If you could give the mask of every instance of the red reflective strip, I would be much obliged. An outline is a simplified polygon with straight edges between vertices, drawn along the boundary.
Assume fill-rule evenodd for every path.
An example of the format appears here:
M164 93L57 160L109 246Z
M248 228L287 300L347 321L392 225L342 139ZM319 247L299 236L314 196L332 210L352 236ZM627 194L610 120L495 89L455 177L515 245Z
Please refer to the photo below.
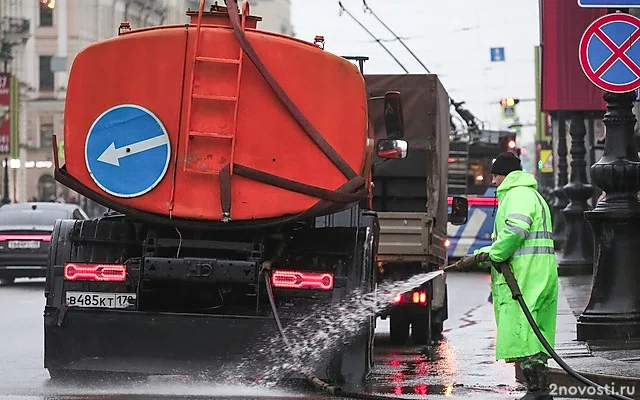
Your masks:
M303 289L311 289L332 290L334 283L334 278L332 273L315 273L294 271L276 270L272 277L272 283L274 287L280 288Z
M83 264L67 263L64 267L64 279L74 281L103 281L120 282L126 280L126 267L121 264Z
M35 235L27 234L10 234L6 235L0 235L0 241L15 240L38 240L48 242L50 241L51 235L49 234L33 234Z
M497 198L491 197L471 197L467 199L469 205L472 206L492 206L497 205ZM448 205L452 205L452 197L448 197Z

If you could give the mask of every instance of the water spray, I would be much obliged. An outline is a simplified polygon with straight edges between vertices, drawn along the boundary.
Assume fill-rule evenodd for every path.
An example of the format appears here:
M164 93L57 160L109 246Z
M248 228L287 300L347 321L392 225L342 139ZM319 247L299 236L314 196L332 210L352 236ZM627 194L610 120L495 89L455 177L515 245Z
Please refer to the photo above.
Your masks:
M316 376L309 368L305 367L300 359L296 354L293 347L287 337L283 327L280 321L275 302L271 281L271 274L269 269L265 269L264 272L266 283L266 287L271 308L280 334L285 344L292 356L299 372L317 389L336 397L370 400L397 400L400 398L385 396L375 395L345 391L341 387L329 384Z

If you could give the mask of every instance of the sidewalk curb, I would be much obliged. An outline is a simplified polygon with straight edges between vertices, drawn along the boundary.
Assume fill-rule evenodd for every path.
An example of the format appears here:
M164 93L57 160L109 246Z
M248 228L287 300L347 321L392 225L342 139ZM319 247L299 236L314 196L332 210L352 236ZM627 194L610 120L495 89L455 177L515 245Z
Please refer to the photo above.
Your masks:
M610 388L615 391L621 388L635 388L634 398L640 398L640 377L635 377L584 372L575 369L574 371L591 381L603 386ZM550 384L554 384L558 387L565 387L578 388L588 386L571 376L561 368L549 367L549 380ZM515 364L515 376L517 381L521 383L525 382L520 366ZM598 397L593 398L610 398L608 397ZM626 392L620 394L628 395Z

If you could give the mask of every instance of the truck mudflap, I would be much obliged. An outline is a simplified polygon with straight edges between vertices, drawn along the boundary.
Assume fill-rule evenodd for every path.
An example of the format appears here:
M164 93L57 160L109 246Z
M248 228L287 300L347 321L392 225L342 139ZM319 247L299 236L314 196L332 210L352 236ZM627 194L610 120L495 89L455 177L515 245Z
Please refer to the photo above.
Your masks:
M235 379L259 380L266 376L270 379L303 379L302 375L292 370L284 370L273 373L273 366L292 363L273 318L267 317L137 312L114 310L68 308L62 316L59 308L47 306L44 315L45 343L44 367L48 369L52 378L65 376L70 373L77 377L81 372L147 376L154 375L187 375L200 379L214 380L218 382ZM332 381L331 371L337 369L345 373L355 366L349 364L348 354L339 354L329 360L324 360L314 365L314 372L319 378ZM282 319L285 327L291 319ZM358 338L356 342L364 342L365 338ZM279 354L278 359L273 359L273 354ZM276 351L259 351L265 348ZM344 364L336 366L336 362Z

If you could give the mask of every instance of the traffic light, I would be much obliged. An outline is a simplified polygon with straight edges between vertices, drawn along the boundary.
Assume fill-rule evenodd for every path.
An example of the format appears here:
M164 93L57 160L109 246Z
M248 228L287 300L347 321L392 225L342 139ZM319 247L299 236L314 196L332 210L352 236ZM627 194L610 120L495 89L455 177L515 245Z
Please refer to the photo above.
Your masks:
M511 119L516 118L516 111L515 106L521 101L518 99L512 98L503 98L499 101L502 109L502 115L504 119Z
M513 153L518 156L521 156L521 150L518 148L516 139L516 135L515 133L510 135L502 137L499 141L499 145L503 152L504 151L509 151Z
M500 102L500 105L503 107L513 107L521 101L519 99L511 98L502 98Z

